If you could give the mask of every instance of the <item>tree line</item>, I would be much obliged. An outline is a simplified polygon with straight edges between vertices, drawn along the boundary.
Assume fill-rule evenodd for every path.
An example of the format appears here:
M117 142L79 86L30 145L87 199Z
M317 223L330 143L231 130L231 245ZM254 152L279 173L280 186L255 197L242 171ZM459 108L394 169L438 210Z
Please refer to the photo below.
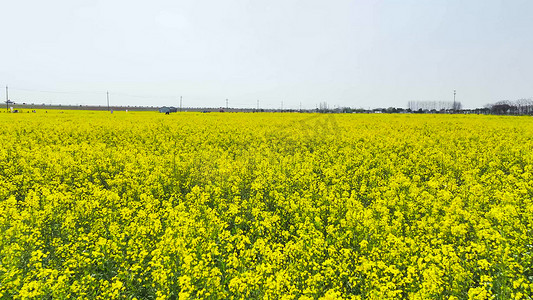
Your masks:
M507 100L499 101L495 103L486 105L486 107L490 112L491 114L502 115L533 115L533 99L531 98L524 99L520 99L513 101Z

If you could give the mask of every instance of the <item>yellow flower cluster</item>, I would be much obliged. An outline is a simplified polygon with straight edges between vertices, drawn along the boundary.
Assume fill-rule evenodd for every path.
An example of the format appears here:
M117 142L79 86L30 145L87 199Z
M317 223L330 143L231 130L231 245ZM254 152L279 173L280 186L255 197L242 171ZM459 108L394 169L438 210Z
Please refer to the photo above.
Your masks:
M0 114L0 298L182 299L195 298L220 299L278 298L290 299L533 299L533 117L512 117L441 115L362 115L187 113L166 115L149 112L39 112L35 114Z

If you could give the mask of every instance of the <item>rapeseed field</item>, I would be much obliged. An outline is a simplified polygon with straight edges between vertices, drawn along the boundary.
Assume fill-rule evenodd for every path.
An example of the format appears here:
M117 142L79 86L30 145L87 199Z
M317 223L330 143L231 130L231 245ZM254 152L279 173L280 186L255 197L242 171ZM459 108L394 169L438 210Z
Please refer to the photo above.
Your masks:
M243 113L179 113L166 115L150 112L114 112L39 111L35 113L0 114L0 299L53 299L76 298L101 299L337 299L533 299L533 117L438 115L362 115Z

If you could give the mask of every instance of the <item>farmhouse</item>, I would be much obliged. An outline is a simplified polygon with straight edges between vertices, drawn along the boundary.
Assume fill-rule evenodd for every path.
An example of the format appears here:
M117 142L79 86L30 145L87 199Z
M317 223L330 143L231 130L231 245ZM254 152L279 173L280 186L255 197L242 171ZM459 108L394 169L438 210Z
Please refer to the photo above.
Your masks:
M161 107L160 109L159 107L159 112L162 113L168 114L172 112L177 112L177 108L175 107Z

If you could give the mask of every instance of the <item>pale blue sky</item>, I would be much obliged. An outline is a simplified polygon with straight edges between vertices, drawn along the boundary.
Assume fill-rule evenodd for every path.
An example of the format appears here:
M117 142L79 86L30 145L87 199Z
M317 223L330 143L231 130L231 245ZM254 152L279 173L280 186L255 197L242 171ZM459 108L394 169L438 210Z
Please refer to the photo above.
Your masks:
M0 85L10 85L10 99L20 102L78 104L105 104L105 91L110 90L112 105L179 105L179 96L184 96L184 106L224 106L226 97L232 107L255 107L258 99L263 108L278 108L283 100L285 108L303 106L311 109L324 100L331 106L372 107L405 107L410 100L453 101L453 90L457 88L457 98L466 107L476 107L500 100L533 97L533 1L335 1L297 0L243 1L166 1L60 0L38 1L3 1L0 22L2 41L0 49Z

